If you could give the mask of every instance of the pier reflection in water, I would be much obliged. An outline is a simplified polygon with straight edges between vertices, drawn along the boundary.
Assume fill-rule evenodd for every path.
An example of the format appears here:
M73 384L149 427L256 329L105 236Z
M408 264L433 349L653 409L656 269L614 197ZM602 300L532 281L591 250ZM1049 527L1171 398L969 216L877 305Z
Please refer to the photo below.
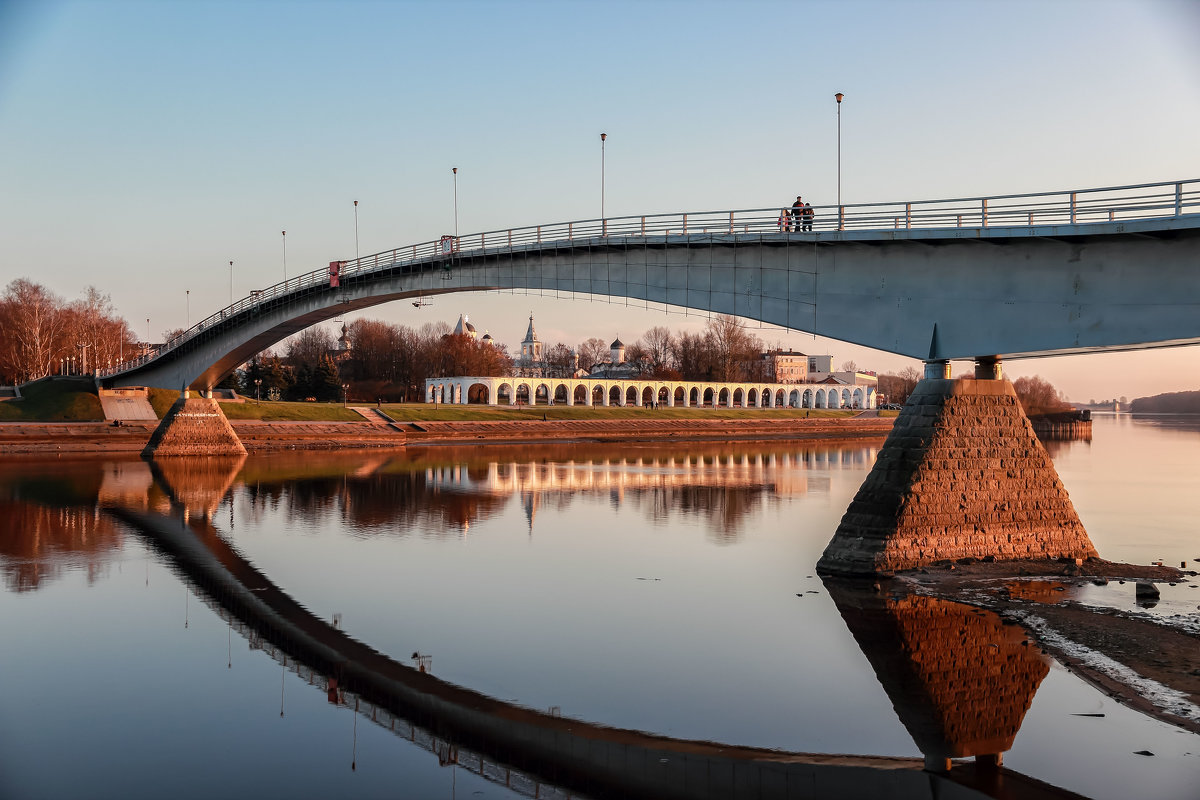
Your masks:
M528 796L729 797L737 786L753 797L866 796L929 797L969 783L980 796L1073 796L1022 777L1021 757L1002 768L957 763L947 776L933 778L922 766L944 767L946 758L999 755L1013 745L1047 746L1043 732L1016 733L1026 716L1037 718L1035 694L1049 667L1015 627L961 606L804 581L804 573L828 538L827 517L836 517L874 455L870 448L715 446L696 450L427 451L404 456L290 457L204 464L124 462L0 470L0 502L42 522L0 555L9 590L50 587L84 563L101 577L150 541L104 508L170 525L243 583L243 595L267 606L234 603L177 553L161 556L220 617L220 671L226 672L226 624L255 650L248 665L232 647L232 690L254 705L288 704L280 731L312 730L309 694L359 721L318 735L344 743L357 785L329 777L326 790L382 795L384 784L363 784L389 755L365 731L372 729L418 743L429 765L408 774L416 786L425 771L459 770L458 792L482 775L489 796L510 791ZM643 604L644 621L622 615L622 598L578 581L607 567L596 551L572 550L588 564L557 590L522 601L537 573L522 571L531 551L513 550L484 588L509 587L492 602L508 611L496 616L461 581L437 590L413 577L421 568L439 574L438 558L469 559L482 542L485 558L512 545L503 528L553 553L532 567L561 566L561 543L593 519L612 528L605 541L628 558L623 575L661 575L663 583L612 586ZM587 650L585 659L564 657L557 634L527 636L531 609L570 604L573 623L610 651ZM204 740L219 764L231 743L250 752L277 747L292 736L244 739L231 729ZM262 621L284 619L338 657L304 659L296 635L275 636ZM347 540L360 542L353 557L302 570L290 559L347 549ZM509 622L501 636L484 639L458 611ZM715 708L745 709L733 725L692 722ZM152 693L156 679L136 666L122 677L134 691ZM566 709L560 712L519 679L517 662ZM274 685L249 678L264 653L274 658ZM677 623L687 624L713 648L692 653ZM430 673L417 670L410 640L434 655ZM441 639L411 632L429 616L446 629ZM667 569L672 559L702 578L695 588ZM380 625L368 605L348 603L347 588L380 606ZM646 649L638 625L658 632L664 647ZM244 772L242 779L270 795L271 778ZM723 618L719 606L739 595L750 599ZM207 611L191 602L192 637ZM323 548L330 527L343 531L337 547ZM114 708L128 726L155 724ZM678 537L707 542L699 558ZM635 538L622 530L639 517L646 527ZM169 655L132 651L137 661L160 661ZM646 552L664 549L665 558L649 569ZM731 569L728 587L713 583L723 566ZM107 750L104 758L133 765L121 751ZM580 694L558 675L574 669ZM339 606L352 609L347 622L332 622ZM207 682L199 663L180 668ZM1058 784L1059 771L1033 773ZM312 762L295 772L311 777Z

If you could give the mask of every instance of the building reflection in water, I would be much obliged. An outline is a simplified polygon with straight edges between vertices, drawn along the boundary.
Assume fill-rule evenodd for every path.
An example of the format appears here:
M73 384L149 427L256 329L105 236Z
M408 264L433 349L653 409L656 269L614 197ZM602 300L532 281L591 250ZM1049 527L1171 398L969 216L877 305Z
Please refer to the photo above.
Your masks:
M523 510L529 532L533 533L538 509L551 506L562 510L583 497L604 498L613 507L630 506L656 521L678 515L700 518L717 541L737 541L748 514L798 495L829 492L831 471L868 469L874 461L876 447L834 445L808 446L687 444L669 448L647 446L630 455L629 448L564 446L445 448L436 452L381 456L354 465L318 471L322 459L311 460L305 471L286 458L252 463L238 479L246 491L252 516L281 509L295 518L314 520L333 513L352 525L359 535L462 536L476 523L498 515L515 500Z
M109 504L162 512L174 503L187 514L212 519L223 502L228 506L230 528L235 527L234 502L250 522L282 509L289 519L317 524L329 514L346 522L357 536L390 535L450 538L465 535L473 524L498 516L513 503L519 504L531 536L541 507L565 508L584 498L605 498L612 506L633 508L656 522L679 516L699 519L716 542L737 542L750 515L795 496L828 492L833 471L869 469L877 447L835 443L808 445L692 443L668 446L588 445L449 447L397 453L305 453L250 459L184 459L52 462L22 461L0 465L0 570L9 589L26 592L62 575L64 568L84 565L91 580L101 575L122 542L121 532L96 506Z
M898 717L924 755L927 769L938 771L950 770L950 759L973 757L982 764L999 766L1004 752L1010 749L1040 683L1048 673L1050 664L1020 626L1005 623L998 615L971 606L920 595L885 596L852 584L830 581L825 583L842 617L891 700Z

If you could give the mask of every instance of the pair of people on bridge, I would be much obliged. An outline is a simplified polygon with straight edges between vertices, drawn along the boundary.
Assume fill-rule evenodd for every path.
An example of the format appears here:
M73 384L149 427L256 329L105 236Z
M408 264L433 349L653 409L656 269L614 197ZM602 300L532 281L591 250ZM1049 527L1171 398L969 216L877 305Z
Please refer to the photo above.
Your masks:
M803 201L802 196L797 196L790 210L790 215L788 209L783 209L780 216L779 223L781 232L807 232L812 230L812 224L815 214L811 205Z

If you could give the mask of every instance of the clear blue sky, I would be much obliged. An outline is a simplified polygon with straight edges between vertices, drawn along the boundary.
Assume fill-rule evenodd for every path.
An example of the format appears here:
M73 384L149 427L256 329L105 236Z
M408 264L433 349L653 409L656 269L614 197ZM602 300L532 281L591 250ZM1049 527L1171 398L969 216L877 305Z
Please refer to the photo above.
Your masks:
M606 132L606 209L609 215L772 206L801 193L815 203L834 202L836 191L836 92L842 92L842 200L866 202L1058 190L1200 177L1200 3L1155 1L729 2L71 2L0 0L0 283L27 276L72 299L91 283L107 293L141 337L184 325L188 290L193 321L228 303L231 258L237 297L282 278L281 230L287 229L289 275L354 255L354 198L363 254L425 240L453 230L452 166L459 166L459 227L464 232L599 216L600 131ZM533 296L484 294L439 297L429 309L394 303L363 314L412 325L465 313L511 347L518 344L532 310L543 341L576 343L592 335L633 341L651 325L698 328L703 319L641 308ZM1008 362L1009 375L1041 373L1077 400L1200 388L1200 347L1165 351ZM814 337L764 328L762 338L886 371L916 362Z

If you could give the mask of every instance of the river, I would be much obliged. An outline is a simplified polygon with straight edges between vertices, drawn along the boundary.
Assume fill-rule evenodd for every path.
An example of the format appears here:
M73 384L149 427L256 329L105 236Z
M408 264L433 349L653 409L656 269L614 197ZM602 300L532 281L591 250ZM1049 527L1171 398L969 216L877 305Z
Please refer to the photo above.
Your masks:
M529 718L542 727L612 739L607 729L800 754L845 754L919 759L932 747L1002 749L1004 768L1082 797L1200 798L1200 737L1127 709L1022 642L1022 632L954 604L860 603L819 580L813 567L882 443L774 443L413 448L402 453L288 453L232 462L105 460L0 459L0 676L0 797L588 797L588 770L478 738L465 742L443 718L407 719L365 694L329 684L322 671L227 608L195 572L133 519L156 519L209 542L216 559L269 579L259 597L283 593L310 613L316 636L350 635L416 675L472 690L502 704L496 718ZM1111 560L1196 566L1200 555L1200 424L1175 417L1097 416L1091 442L1050 443L1055 464L1100 555ZM1200 620L1200 590L1180 583L1144 612ZM974 674L985 656L967 646L974 636L1010 659L999 689ZM1089 593L1090 601L1134 609L1133 586L1112 584ZM594 796L618 796L622 790L597 779ZM639 736L619 734L626 748L638 747Z

